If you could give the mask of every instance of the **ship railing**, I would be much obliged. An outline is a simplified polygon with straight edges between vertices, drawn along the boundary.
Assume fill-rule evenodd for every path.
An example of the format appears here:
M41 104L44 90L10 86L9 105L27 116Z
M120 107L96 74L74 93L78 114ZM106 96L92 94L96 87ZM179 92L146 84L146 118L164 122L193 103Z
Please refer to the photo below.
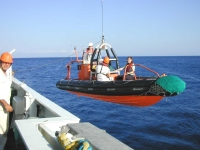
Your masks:
M82 60L81 60L75 59L77 60L73 60L69 62L66 66L67 70L67 75L65 79L68 79L66 80L70 79L71 73L71 64L73 64L75 62L80 63L84 61Z

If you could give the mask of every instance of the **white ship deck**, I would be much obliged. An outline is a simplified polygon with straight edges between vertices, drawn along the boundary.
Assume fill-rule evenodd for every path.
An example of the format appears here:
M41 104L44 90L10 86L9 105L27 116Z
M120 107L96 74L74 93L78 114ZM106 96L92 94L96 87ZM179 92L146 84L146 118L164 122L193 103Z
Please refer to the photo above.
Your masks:
M15 137L8 137L8 141L5 148L27 149L33 150L38 149L46 150L53 149L60 150L64 149L59 143L55 135L55 131L60 131L60 126L66 125L71 128L69 132L73 135L77 135L86 139L87 139L92 146L94 150L103 150L107 149L120 150L129 150L133 149L129 147L115 138L108 134L104 130L100 129L89 123L80 123L80 119L43 96L32 89L25 84L14 78L13 77L12 90L12 97L11 101L14 111L11 115L12 119L10 127L12 127L8 135ZM12 142L14 145L11 146L8 142ZM14 128L14 134L11 134Z

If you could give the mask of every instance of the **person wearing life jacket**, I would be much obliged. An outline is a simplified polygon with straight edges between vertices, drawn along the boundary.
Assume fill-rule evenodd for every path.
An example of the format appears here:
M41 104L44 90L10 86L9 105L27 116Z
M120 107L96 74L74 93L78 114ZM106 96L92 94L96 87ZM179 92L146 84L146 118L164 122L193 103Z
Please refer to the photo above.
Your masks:
M90 64L91 59L93 51L94 51L93 47L93 43L89 43L88 47L84 53L83 56L83 64Z
M8 125L9 119L9 112L12 112L13 110L12 106L10 104L11 89L10 89L12 81L10 79L8 73L7 75L7 70L9 69L13 62L13 59L11 54L7 52L6 52L2 54L0 58L0 150L3 150L5 146L7 138Z
M119 71L125 69L126 69L125 72L125 80L133 80L134 78L135 72L135 68L132 57L130 55L127 59L127 63L124 67L117 69Z
M109 57L105 57L103 60L103 62L101 64L97 65L96 69L97 77L97 81L112 81L113 79L110 75L110 70L108 66L110 61Z

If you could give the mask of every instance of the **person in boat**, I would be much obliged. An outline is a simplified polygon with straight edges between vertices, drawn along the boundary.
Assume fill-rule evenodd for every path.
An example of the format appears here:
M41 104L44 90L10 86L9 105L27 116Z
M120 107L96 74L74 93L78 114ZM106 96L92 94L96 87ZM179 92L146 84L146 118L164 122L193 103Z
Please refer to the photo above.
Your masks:
M84 53L83 56L83 64L90 64L91 59L93 51L94 51L93 47L93 43L89 43L88 47Z
M110 70L108 66L109 66L110 59L108 58L110 57L106 57L102 60L104 61L98 65L97 65L96 69L97 77L97 81L112 81L113 79L110 75Z
M0 150L4 149L6 143L7 137L8 126L9 118L9 112L12 112L13 110L12 106L10 104L10 99L11 91L10 89L12 81L10 81L9 76L7 73L8 68L9 69L13 62L12 56L10 53L6 52L2 54L0 58Z
M127 59L127 64L123 67L116 70L116 71L125 70L125 80L133 80L134 78L135 72L135 68L132 57L130 55ZM121 77L120 75L118 79L123 79L122 75Z

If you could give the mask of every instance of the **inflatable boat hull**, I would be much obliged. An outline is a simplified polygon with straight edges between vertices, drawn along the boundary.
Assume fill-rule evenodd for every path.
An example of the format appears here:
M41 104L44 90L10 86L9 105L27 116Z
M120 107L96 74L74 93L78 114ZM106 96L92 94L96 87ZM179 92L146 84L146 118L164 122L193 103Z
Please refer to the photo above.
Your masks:
M99 100L103 100L103 101L121 104L135 106L149 106L154 104L160 101L163 97L163 95L156 95L150 92L149 91L150 87L155 84L156 79L155 78L151 78L151 79L142 80L122 81L103 81L105 82L99 81L79 80L62 80L57 82L56 86L60 89L69 91L71 93L75 94L79 96L84 96L92 98Z

